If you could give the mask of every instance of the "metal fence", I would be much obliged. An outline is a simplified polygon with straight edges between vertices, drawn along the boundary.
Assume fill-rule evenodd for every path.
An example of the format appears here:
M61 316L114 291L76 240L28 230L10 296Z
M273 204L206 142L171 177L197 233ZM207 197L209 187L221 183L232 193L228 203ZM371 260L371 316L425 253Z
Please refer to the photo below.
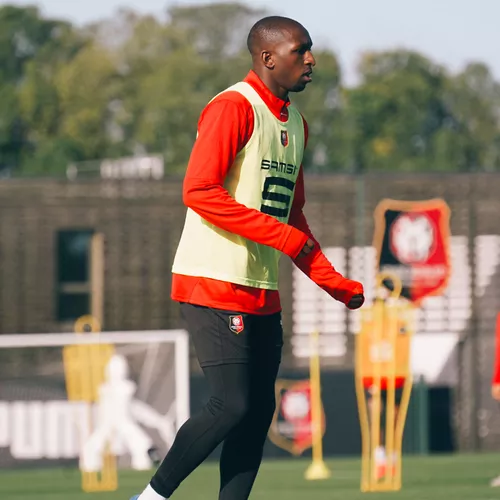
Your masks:
M61 305L60 286L60 231L95 231L104 234L104 309L103 325L105 330L135 330L176 328L182 326L177 305L170 300L171 264L183 224L185 211L181 198L181 178L156 181L83 180L74 182L54 180L8 180L0 183L0 333L55 332L72 330L72 322L57 315ZM451 233L465 242L466 286L470 288L470 312L455 352L458 377L455 393L456 427L461 449L493 449L500 446L500 415L490 397L490 384L494 345L494 319L500 308L500 263L490 263L487 283L478 283L484 256L478 238L485 235L500 236L500 174L388 174L361 175L306 176L306 214L312 230L323 246L347 248L371 246L374 228L373 212L380 199L419 200L437 197L445 199L451 210ZM294 355L290 341L293 330L293 265L283 258L280 284L284 311L284 325L287 336L283 365L288 369L302 364ZM352 334L344 357L333 362L325 358L324 367L352 369ZM72 293L83 296L86 289L76 287Z

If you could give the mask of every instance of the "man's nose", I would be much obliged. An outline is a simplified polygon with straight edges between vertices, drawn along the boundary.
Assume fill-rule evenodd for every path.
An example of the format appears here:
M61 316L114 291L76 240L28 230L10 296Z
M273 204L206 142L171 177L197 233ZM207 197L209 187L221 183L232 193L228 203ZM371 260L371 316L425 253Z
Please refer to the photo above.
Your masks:
M314 66L316 65L316 61L311 51L306 52L306 56L305 63L309 65Z

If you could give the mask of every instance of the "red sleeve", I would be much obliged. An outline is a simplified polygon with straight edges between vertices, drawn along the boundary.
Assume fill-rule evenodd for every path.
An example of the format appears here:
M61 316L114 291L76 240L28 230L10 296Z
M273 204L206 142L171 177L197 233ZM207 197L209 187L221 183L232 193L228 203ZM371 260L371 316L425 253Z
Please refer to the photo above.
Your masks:
M354 295L364 293L362 284L345 278L339 273L335 269L323 253L318 242L314 237L310 229L303 211L305 203L305 193L303 168L301 167L297 181L294 198L291 211L289 223L309 236L314 241L315 246L312 252L308 256L293 260L295 265L314 282L335 299L340 301L347 305ZM307 124L304 119L305 136L307 142L308 134Z
M291 225L283 223L268 215L239 203L232 198L223 186L226 175L240 150L245 146L253 132L254 117L252 107L242 95L236 92L228 92L210 103L203 111L198 124L198 135L194 145L188 165L183 187L183 202L207 221L222 229L256 242L275 248L294 258L300 253L307 240L307 235Z
M492 383L494 385L500 384L500 314L498 314L496 323L495 344L495 350L494 367Z

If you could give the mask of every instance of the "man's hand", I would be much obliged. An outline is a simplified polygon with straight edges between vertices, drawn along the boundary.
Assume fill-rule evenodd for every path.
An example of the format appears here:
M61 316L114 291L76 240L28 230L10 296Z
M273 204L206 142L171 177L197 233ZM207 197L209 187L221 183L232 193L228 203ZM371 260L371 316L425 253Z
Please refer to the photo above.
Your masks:
M304 257L310 253L314 248L314 242L310 239L309 238L303 248L299 254L297 258L301 258Z
M355 294L351 299L347 305L348 308L353 310L356 309L360 308L363 304L365 299L363 294Z
M491 394L494 400L495 399L496 401L500 401L500 384L493 384L491 390Z

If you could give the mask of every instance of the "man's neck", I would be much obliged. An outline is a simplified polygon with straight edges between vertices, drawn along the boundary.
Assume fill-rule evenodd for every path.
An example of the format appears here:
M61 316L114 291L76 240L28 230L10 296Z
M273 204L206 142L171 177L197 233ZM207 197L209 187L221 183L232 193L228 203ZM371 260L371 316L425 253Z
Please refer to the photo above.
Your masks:
M262 81L266 87L270 90L273 95L286 102L288 98L288 91L282 88L274 81L270 77L269 73L257 68L253 68L253 70Z

